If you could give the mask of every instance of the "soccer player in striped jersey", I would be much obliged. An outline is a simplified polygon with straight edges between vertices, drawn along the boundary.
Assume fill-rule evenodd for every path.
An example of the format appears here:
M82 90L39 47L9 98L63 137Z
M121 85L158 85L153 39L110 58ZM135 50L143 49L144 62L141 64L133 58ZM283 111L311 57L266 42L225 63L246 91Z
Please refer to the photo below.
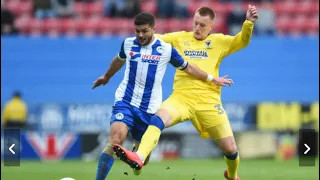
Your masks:
M240 160L233 134L228 118L223 108L221 100L221 87L213 84L198 80L183 71L176 71L173 88L173 92L168 99L164 101L155 116L151 117L151 122L147 130L143 136L137 152L128 151L119 145L113 146L116 153L123 156L124 162L128 163L133 169L140 170L143 166L143 161L156 145L164 127L169 127L190 119L202 138L210 138L215 141L225 155L225 161L227 165L227 169L224 173L225 178L229 180L240 180L237 173ZM234 36L225 35L218 33L210 33L214 25L215 12L209 7L202 7L197 10L194 16L193 27L193 32L182 31L160 35L158 37L175 47L189 63L197 66L201 69L208 73L218 77L220 64L225 57L245 47L249 44L252 34L254 23L258 18L258 14L257 9L253 6L249 5L246 15L246 19L243 24L241 32Z
M126 38L122 43L119 54L113 60L107 72L102 76L97 79L94 83L93 88L107 84L111 77L126 63L126 67L123 79L115 93L115 101L112 112L110 134L107 144L100 157L98 164L96 175L96 180L104 180L113 165L114 160L113 156L114 152L112 148L113 144L122 144L129 132L135 141L140 142L141 138L149 125L159 126L159 123L154 124L150 120L159 108L162 101L162 88L161 84L166 68L169 63L180 70L200 80L220 86L230 85L234 82L225 76L221 78L213 76L201 70L195 66L190 64L182 58L175 48L154 36L154 29L155 25L154 18L150 13L140 13L135 17L134 22L136 37Z

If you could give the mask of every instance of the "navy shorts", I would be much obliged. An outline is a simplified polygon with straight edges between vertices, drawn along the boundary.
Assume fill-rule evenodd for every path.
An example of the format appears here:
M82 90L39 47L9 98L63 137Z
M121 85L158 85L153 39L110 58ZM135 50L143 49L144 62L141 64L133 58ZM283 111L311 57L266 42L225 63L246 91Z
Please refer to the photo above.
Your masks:
M150 122L151 117L154 115L143 111L138 108L133 106L128 103L121 101L117 101L113 107L111 120L110 125L114 122L122 122L126 124L130 133L134 140L140 142L142 137L146 130Z

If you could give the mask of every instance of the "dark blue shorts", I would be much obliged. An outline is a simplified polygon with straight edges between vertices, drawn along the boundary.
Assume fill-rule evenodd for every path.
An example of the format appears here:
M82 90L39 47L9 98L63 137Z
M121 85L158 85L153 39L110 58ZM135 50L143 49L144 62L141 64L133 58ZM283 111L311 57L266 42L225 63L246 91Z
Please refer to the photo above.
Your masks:
M128 128L129 132L136 141L140 142L142 137L146 130L150 122L151 117L154 115L143 111L138 108L131 105L127 103L122 101L117 101L113 107L111 120L110 125L114 122L122 122L126 124Z

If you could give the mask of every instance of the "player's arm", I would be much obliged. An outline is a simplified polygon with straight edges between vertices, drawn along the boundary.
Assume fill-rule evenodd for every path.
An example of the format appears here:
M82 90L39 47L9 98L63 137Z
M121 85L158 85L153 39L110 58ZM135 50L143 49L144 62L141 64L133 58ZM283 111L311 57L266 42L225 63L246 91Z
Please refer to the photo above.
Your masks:
M175 32L163 34L155 34L155 36L159 38L167 43L168 43L174 46L175 45L175 41L186 31L178 31L180 32Z
M114 74L120 70L125 63L126 57L126 55L124 51L124 41L121 46L121 47L120 51L117 56L114 57L107 71L104 75L99 77L95 82L94 80L94 84L92 88L93 89L101 85L104 85L108 83L110 79L114 76Z
M227 50L225 55L228 55L233 53L249 45L252 36L253 26L254 28L254 23L258 18L258 14L256 9L255 6L253 6L249 5L246 16L246 19L244 23L243 24L242 29L239 33L234 36L225 36L222 44L225 45L226 50Z
M196 66L189 63L182 58L175 48L172 48L171 58L170 63L177 68L196 78L200 80L205 81L211 82L219 86L224 86L228 84L229 85L233 84L233 80L227 78L227 76L225 76L221 78L217 77L213 77L213 76L207 73L200 69Z

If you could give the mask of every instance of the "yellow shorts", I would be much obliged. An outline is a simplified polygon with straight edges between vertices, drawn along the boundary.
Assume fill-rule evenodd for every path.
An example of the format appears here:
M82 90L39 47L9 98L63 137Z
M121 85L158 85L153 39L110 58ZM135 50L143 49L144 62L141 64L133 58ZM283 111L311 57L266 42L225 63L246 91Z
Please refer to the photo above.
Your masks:
M164 109L168 111L171 116L172 120L171 126L185 121L190 120L199 133L202 138L211 138L215 140L231 136L233 136L232 130L227 116L224 110L220 101L205 102L197 100L194 96L189 96L185 94L180 94L176 93L173 94L166 100L162 103L160 109Z

